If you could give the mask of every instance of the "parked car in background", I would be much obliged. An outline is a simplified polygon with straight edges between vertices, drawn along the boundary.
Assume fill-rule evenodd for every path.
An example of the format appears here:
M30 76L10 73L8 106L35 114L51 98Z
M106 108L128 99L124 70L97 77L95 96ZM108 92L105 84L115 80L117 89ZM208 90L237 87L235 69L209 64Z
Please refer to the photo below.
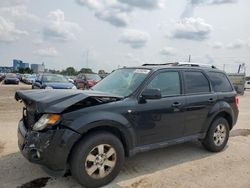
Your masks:
M68 80L70 82L74 84L74 80L77 78L74 76L65 76Z
M19 84L19 80L16 74L10 73L6 75L4 79L4 84Z
M33 84L35 81L37 77L37 76L33 74L34 75L26 75L28 76L24 77L23 82L27 84Z
M73 91L51 90L45 92L41 91L17 91L15 96L16 100L22 100L25 106L23 116L18 125L18 142L20 151L29 161L42 165L63 175L68 169L78 182L87 187L100 187L112 181L118 174L123 165L125 156L129 157L138 153L193 140L199 140L208 151L219 152L223 150L227 144L230 131L236 123L239 111L237 94L225 73L214 68L174 64L172 65L147 65L136 67L118 69L94 86L91 90L85 91L77 90ZM150 163L150 159L145 162Z
M49 74L45 73L47 74L40 74L32 85L32 89L76 89L76 86L68 81L69 80L62 75L56 74Z
M0 73L0 83L3 79L4 81L5 75L4 73Z
M79 89L89 89L99 82L101 79L101 78L98 74L94 74L95 73L91 74L80 74L76 77L75 82L76 87Z
M24 80L31 74L22 74L21 76L21 80L20 81L24 82Z
M250 81L249 80L245 82L245 89L250 89Z

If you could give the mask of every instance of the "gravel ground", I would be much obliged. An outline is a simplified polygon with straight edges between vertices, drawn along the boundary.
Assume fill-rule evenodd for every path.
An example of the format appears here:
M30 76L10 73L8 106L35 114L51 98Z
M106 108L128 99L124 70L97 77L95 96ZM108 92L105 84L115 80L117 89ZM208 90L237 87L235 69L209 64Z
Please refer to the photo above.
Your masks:
M203 149L199 142L191 142L140 154L126 160L124 167L118 177L110 184L105 187L147 187L171 187L186 188L190 187L194 188L198 187L225 188L249 188L250 186L250 98L250 90L245 95L240 97L240 116L237 124L231 132L231 136L228 145L225 150L219 153L210 153ZM49 176L41 170L39 166L28 162L18 151L16 131L17 127L17 123L21 116L22 105L14 100L14 94L17 89L28 89L31 87L20 83L18 86L8 85L0 85L0 180L2 188L16 187L27 188L39 188L44 187L49 188L80 187L76 181L71 176L55 178Z

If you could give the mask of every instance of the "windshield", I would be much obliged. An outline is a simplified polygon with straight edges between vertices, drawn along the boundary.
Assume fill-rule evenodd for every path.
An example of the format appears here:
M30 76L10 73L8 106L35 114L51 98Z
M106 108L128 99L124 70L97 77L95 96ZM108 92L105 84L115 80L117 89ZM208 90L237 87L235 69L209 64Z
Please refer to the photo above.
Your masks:
M6 78L16 78L18 77L14 74L8 74L7 73Z
M94 90L111 93L117 95L123 96L125 97L133 93L144 80L150 71L151 70L145 69L128 69L124 68L126 69L119 69L114 72L105 78L100 82L93 87L91 88Z
M42 77L43 82L58 82L62 83L69 82L65 77L61 75L52 74L50 75L43 75L43 79Z
M99 75L95 74L87 74L85 75L87 79L87 80L91 80L100 81L101 79Z
M34 75L29 75L28 78L31 79L36 79L36 76Z

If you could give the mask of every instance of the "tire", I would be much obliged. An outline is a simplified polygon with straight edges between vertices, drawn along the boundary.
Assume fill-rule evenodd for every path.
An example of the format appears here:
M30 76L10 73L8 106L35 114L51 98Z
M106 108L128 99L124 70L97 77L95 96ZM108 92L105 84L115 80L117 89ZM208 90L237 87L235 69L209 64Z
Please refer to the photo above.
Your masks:
M120 140L114 135L110 133L106 132L97 132L88 135L77 144L74 148L71 155L70 160L70 169L73 177L82 185L86 187L98 187L103 186L107 184L113 180L119 173L124 161L124 149L122 144ZM98 158L98 154L102 153L104 154L104 161L102 157ZM107 165L107 160L111 164ZM99 150L99 147L104 149ZM98 152L103 150L105 152ZM105 170L99 170L103 168ZM105 161L105 156L107 157ZM109 154L114 153L111 155Z
M223 150L226 145L228 141L229 135L229 126L228 122L225 118L221 117L217 117L212 123L209 129L205 138L202 142L203 146L209 151L214 152L219 152Z

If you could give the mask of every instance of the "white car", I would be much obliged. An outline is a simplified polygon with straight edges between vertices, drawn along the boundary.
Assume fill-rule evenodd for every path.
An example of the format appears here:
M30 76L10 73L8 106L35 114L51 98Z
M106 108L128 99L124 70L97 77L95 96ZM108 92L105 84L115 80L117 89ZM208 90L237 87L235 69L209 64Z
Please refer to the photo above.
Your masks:
M245 82L245 89L250 89L250 81L249 80Z

